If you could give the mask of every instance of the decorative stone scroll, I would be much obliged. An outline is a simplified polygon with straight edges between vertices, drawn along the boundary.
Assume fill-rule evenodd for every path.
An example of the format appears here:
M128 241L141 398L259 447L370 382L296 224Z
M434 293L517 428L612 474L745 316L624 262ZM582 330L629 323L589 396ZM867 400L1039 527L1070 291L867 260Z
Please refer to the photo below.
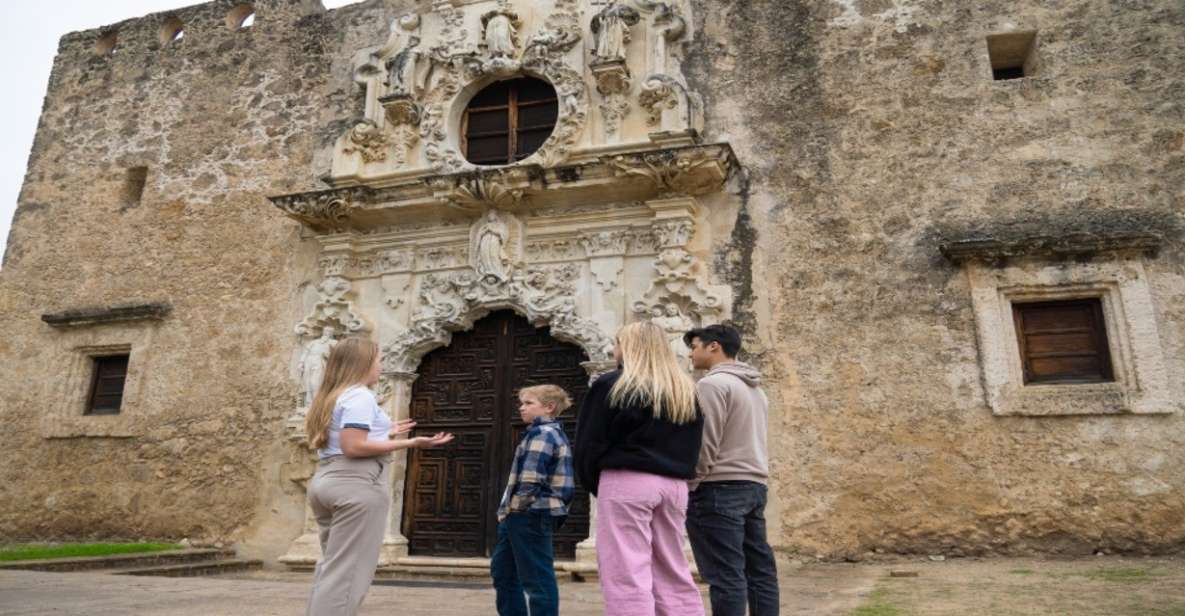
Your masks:
M319 299L310 313L295 329L295 333L299 336L312 338L320 336L325 328L331 328L336 332L351 334L368 331L369 327L356 310L351 298L352 286L349 280L339 277L331 276L325 278L318 287Z
M423 355L432 349L449 344L452 332L471 328L476 320L493 309L509 307L521 311L531 322L550 326L551 333L559 339L579 344L593 361L605 361L609 356L612 342L595 323L577 316L575 301L575 284L580 274L579 266L572 264L550 266L535 266L516 272L511 278L499 280L480 276L472 270L442 274L428 274L421 280L417 306L411 320L411 326L383 348L384 372L413 372Z
M359 201L365 199L371 191L362 187L349 187L345 188L309 192L271 197L270 200L288 216L317 231L340 231L346 228L349 219Z
M669 149L647 153L606 157L602 159L621 176L643 178L650 181L661 194L702 195L719 190L733 166L731 150L725 146L708 146L699 148Z

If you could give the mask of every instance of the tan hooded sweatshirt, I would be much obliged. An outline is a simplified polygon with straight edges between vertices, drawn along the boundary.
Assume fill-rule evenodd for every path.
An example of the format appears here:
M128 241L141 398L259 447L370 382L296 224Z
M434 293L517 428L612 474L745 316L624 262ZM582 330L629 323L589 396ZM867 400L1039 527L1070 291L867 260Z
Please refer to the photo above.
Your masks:
M768 413L768 400L760 385L760 373L747 363L733 361L719 364L710 370L697 384L697 396L704 419L703 441L696 470L696 479L691 482L692 490L704 481L744 480L766 484L768 479L767 431Z

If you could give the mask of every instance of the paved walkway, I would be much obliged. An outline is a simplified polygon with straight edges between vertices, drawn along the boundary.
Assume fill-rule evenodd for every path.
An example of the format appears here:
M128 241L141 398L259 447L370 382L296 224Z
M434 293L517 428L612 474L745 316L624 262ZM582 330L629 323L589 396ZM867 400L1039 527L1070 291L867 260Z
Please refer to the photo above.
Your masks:
M120 576L89 572L57 573L2 571L0 575L0 614L7 616L77 615L200 616L289 616L303 614L310 576L302 574L262 572L247 579L202 578L163 578ZM493 614L494 596L492 588L473 588L483 581L476 580L451 587L409 587L376 585L370 590L361 613L367 616L399 614L431 616L481 616ZM828 570L801 570L782 579L783 615L843 615L858 605L874 584L879 572L873 567L847 566L840 577ZM566 582L561 583L561 606L564 616L600 616L604 612L597 582Z

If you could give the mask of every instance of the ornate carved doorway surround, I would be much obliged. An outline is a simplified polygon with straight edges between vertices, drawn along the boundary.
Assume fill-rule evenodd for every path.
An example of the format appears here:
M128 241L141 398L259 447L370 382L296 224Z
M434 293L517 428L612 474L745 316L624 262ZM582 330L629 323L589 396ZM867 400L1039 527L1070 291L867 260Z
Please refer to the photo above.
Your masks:
M680 67L693 31L689 0L435 0L392 22L388 40L357 51L353 72L364 112L334 143L329 172L315 170L327 187L271 198L280 211L303 225L298 261L318 263L298 301L304 316L295 328L293 384L306 390L316 374L318 351L332 337L364 334L382 346L381 402L394 419L429 413L425 428L446 426L464 436L450 455L417 457L395 456L392 514L382 557L387 566L408 558L409 542L400 529L409 528L412 552L483 555L490 546L490 502L500 493L508 464L504 450L515 435L495 426L509 402L463 410L463 395L506 395L519 376L491 377L492 387L440 392L445 374L477 380L449 358L478 351L470 341L487 336L485 316L511 310L525 340L536 327L583 355L584 381L610 367L611 336L623 323L650 318L671 332L673 345L684 329L728 318L731 302L730 287L711 283L712 207L740 207L723 187L739 166L728 143L703 143L701 99L689 87ZM541 79L555 87L558 109L553 132L534 153L515 163L496 167L473 165L462 150L462 116L471 97L493 82L522 77ZM311 566L319 555L315 525L307 514L304 531L281 560L297 567ZM493 454L488 469L464 460L486 438ZM447 520L455 512L479 529L465 536ZM291 434L299 432L305 410L301 405L290 418ZM578 558L593 557L594 536L580 543ZM564 379L578 379L567 355Z

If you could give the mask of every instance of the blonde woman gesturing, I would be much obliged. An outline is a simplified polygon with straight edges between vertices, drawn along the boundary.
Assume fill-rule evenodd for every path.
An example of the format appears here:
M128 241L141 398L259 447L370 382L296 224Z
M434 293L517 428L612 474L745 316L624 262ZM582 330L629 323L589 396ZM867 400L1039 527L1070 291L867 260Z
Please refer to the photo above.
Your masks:
M696 405L694 383L679 365L663 329L648 321L625 325L618 333L613 355L621 367L596 379L587 393L579 415L574 453L576 473L582 485L596 496L596 533L598 565L606 613L616 616L704 616L704 605L682 550L688 495L688 480L694 478L702 437L703 419Z
M307 611L307 616L342 616L356 614L372 582L386 528L391 503L388 454L400 448L443 446L454 438L452 434L439 433L431 437L392 440L391 436L409 432L415 426L413 421L401 421L395 424L379 406L371 389L378 381L381 368L378 345L366 338L346 338L334 347L328 358L323 379L309 409L305 427L310 446L317 449L320 461L308 488L309 500L320 530L321 557L317 564Z

